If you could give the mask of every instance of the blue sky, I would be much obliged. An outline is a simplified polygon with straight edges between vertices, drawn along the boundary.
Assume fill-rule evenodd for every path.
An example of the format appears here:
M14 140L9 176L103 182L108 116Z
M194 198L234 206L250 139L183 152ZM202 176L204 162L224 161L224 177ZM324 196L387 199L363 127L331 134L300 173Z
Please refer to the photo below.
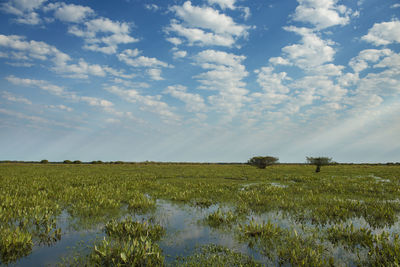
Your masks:
M379 162L400 161L400 2L396 0L296 0L252 0L153 1L147 0L80 1L13 0L0 2L0 159L25 160L90 160L236 162L243 162L254 155L270 155L279 157L281 162L304 162L306 156L329 156L339 162Z

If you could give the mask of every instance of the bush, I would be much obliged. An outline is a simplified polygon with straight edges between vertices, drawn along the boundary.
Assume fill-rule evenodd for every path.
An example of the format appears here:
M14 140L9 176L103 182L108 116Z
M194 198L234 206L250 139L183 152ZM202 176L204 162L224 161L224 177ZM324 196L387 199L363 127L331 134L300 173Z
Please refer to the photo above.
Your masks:
M73 160L73 164L79 164L83 163L79 160L75 160L74 162Z
M277 157L267 156L257 156L248 160L248 164L255 166L259 168L263 169L278 162L279 159Z
M332 158L326 157L306 157L308 163L312 164L317 166L315 172L320 172L321 166L329 165L332 164Z
M49 161L45 159L44 159L40 161L40 163L45 164L49 163Z
M66 164L71 164L73 162L69 160L64 160L63 163Z

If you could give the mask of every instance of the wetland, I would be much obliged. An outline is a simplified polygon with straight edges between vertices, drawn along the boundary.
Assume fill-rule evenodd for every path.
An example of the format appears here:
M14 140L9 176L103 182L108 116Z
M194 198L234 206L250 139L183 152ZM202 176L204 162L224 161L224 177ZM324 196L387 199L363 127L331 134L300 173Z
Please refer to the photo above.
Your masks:
M230 266L398 266L400 262L400 166L372 165L340 165L325 166L320 173L315 173L314 166L303 164L279 164L260 169L244 164L110 164L37 164L3 163L0 167L0 264L14 266Z

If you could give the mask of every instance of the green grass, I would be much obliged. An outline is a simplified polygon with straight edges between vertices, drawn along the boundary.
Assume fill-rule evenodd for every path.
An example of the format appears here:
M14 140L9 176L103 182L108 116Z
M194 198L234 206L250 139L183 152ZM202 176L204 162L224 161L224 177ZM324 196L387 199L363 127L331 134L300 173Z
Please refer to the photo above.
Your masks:
M118 225L120 218L127 215L146 214L156 209L158 199L204 208L216 205L229 207L229 212L218 210L204 218L208 225L226 227L237 233L241 242L253 244L255 249L266 256L270 256L273 262L294 265L322 265L331 263L329 248L333 246L341 246L350 253L361 247L367 251L367 257L359 260L365 265L376 265L399 261L399 241L395 234L385 233L383 227L392 227L400 218L400 166L368 165L346 165L324 166L321 173L315 173L315 166L305 165L276 165L261 169L245 165L187 164L24 164L6 163L0 165L0 243L1 263L10 263L29 254L33 246L52 245L62 238L58 218L63 211L69 213L71 225L78 229L89 229L101 225L115 225L115 233L135 228L134 222L126 222L124 227ZM160 254L160 258L155 259L155 264L161 264L162 253L157 246L157 240L148 236L149 240L141 243L140 239L132 237L137 243L129 243L108 239L97 246L92 255L97 259L101 251L107 254L107 247L118 248L121 264L130 257L127 253L135 247L141 247ZM306 225L309 229L296 236L292 229L281 229L278 222L262 224L246 221L246 215L268 213L278 212L299 225ZM354 219L365 220L368 224L367 229L346 226ZM315 246L310 240L312 236L318 241ZM379 229L381 237L370 231ZM275 231L281 231L281 237L275 237ZM14 242L9 236L16 236Z

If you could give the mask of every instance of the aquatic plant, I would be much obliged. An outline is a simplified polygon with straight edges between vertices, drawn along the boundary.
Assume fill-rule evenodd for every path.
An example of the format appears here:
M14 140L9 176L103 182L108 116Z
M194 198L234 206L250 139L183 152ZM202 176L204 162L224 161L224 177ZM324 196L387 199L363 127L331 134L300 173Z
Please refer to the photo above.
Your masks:
M220 209L218 207L217 211L211 213L206 217L205 222L209 225L213 227L217 227L223 225L230 225L235 222L237 221L237 216L233 213L230 211L224 212Z
M105 226L105 233L109 236L117 239L122 240L129 238L132 238L130 239L145 237L150 239L154 241L159 240L165 233L165 229L160 225L152 225L145 221L140 222L138 221L133 221L132 218L127 218L121 221L113 220L108 222Z
M207 266L250 266L264 266L255 260L248 256L230 249L219 245L210 244L200 247L194 254L187 257L180 257L174 262L174 266L200 267Z
M361 247L365 248L372 247L373 239L373 235L370 229L362 228L363 227L356 229L353 224L347 225L339 224L341 225L335 225L331 227L326 230L327 234L327 239L332 243L336 245L341 244L350 249L354 251L357 247Z
M0 228L0 259L1 259L0 263L8 264L17 260L22 257L30 254L33 246L32 237L29 233L24 231L17 227L16 229Z
M143 236L139 238L129 238L122 242L104 239L99 245L95 245L92 251L88 256L86 264L88 266L163 266L164 258L160 249L157 244L153 243L153 241L147 237Z

